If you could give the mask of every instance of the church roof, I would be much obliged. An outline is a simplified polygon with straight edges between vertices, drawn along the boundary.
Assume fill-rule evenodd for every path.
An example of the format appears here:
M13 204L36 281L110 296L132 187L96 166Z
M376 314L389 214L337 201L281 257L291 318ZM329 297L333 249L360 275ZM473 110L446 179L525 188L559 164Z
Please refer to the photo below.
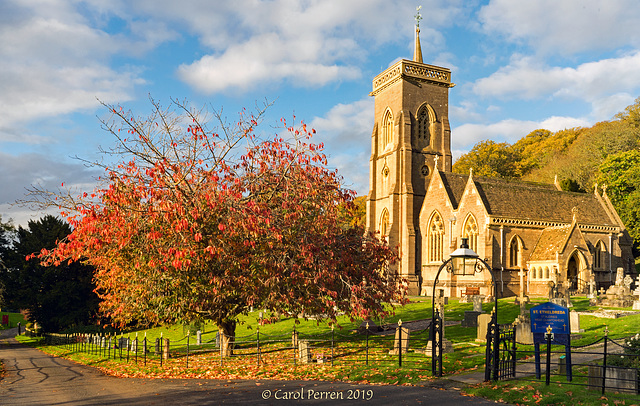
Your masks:
M613 226L619 226L609 215L601 202L595 194L560 191L552 184L548 184L472 176L471 179L479 193L490 216L563 223L571 223L573 219L573 207L577 208L577 221L581 224L587 224ZM469 179L471 175L464 175L440 172L441 176L449 194L453 207L457 209Z
M528 261L541 261L556 260L556 252L561 252L571 233L574 226L573 224L556 227L551 227L544 229Z

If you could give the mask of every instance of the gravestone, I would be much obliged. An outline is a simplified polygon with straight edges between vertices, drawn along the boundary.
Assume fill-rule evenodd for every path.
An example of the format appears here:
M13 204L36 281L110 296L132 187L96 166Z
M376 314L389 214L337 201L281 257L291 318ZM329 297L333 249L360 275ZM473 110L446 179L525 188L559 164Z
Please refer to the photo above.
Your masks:
M394 342L394 349L388 353L394 355L398 355L400 350L403 354L408 352L409 346L410 330L405 327L398 327L396 330ZM400 341L400 331L403 334Z
M481 314L478 316L477 323L477 328L478 326L477 333L477 337L476 341L485 342L486 342L487 331L488 329L488 325L491 320L491 315L489 314Z
M529 302L529 297L526 295L525 290L525 283L524 278L526 274L525 270L523 269L518 272L518 274L520 281L520 291L518 296L516 297L515 302L516 304L525 303Z
M570 324L571 330L570 330L572 334L577 333L583 333L584 331L585 330L580 328L580 322L579 315L576 311L571 311L570 314Z
M482 305L484 297L485 296L479 295L476 295L472 296L473 307L473 311L476 312L482 313Z
M302 363L308 363L312 362L312 358L311 349L309 345L309 341L307 340L300 340L298 341L299 345L299 353L300 359Z
M461 323L462 328L463 327L477 327L478 325L478 320L477 322L478 316L482 313L478 311L465 311L464 315L464 319Z
M202 333L199 329L196 333L196 343L197 345L201 345L202 343Z
M518 342L524 344L533 344L533 334L531 328L531 323L530 318L525 316L519 315L516 319L513 324L515 328L516 336ZM485 332L485 340L486 338L486 330Z
M154 351L154 355L156 355L156 356L160 354L160 338L156 338L155 342Z

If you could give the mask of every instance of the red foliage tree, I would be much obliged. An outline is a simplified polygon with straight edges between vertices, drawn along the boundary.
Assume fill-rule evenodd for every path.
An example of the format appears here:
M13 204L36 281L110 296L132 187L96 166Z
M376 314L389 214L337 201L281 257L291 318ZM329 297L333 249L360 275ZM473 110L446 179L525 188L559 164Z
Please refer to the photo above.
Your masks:
M233 337L237 318L253 307L286 314L323 315L334 322L339 313L345 312L356 318L374 317L385 313L384 302L404 300L403 283L387 266L397 258L386 244L345 219L355 210L353 192L342 188L337 172L328 170L321 146L309 142L314 132L301 123L296 128L284 126L286 135L264 140L256 135L255 129L265 110L251 116L243 112L235 126L227 125L217 112L211 121L207 112L191 110L186 103L174 101L168 110L152 100L153 113L143 120L117 107L107 106L112 116L102 124L118 141L118 147L112 151L123 158L115 167L105 167L108 175L101 187L91 194L58 196L56 201L73 227L73 233L51 252L43 251L40 256L50 262L82 259L97 268L95 278L102 311L117 324L144 323L155 324L212 320L226 337ZM212 121L219 127L219 131L209 127ZM39 190L41 196L52 195Z

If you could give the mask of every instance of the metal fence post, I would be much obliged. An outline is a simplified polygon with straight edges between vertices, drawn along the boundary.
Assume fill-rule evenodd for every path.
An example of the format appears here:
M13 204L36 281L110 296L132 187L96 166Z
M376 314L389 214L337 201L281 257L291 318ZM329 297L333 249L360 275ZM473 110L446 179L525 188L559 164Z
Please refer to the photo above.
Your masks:
M366 326L366 354L365 365L368 366L369 350L369 324L367 321Z
M258 325L256 330L257 336L257 365L260 366L260 336L259 325Z
M334 329L335 327L336 326L332 325L332 333L331 350L331 365L333 368L334 364Z
M145 334L143 344L143 350L144 364L146 367L147 357L147 346L148 348L147 341L147 333L145 330Z
M186 367L188 370L189 364L189 346L190 334L190 330L187 331L186 344L187 344L186 349Z
M398 324L398 345L399 343L398 352L398 357L399 367L402 367L402 321L403 320L399 319Z
M550 376L551 354L551 343L552 337L551 328L549 327L547 328L546 339L547 344L546 357L547 355L546 364L546 378L545 382L546 386L549 386L550 382Z
M604 339L604 349L602 373L602 389L601 393L603 394L605 393L606 383L606 376L607 354L607 350L608 344L607 346L608 338L608 326L605 326Z

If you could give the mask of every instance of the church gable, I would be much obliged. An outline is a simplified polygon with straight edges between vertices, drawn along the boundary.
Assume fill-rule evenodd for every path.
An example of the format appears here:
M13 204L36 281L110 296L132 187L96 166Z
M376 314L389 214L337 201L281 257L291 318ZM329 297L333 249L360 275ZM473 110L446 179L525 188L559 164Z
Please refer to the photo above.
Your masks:
M549 227L543 230L537 242L529 259L529 262L554 261L559 257L563 257L569 254L569 251L573 252L573 249L567 248L577 248L585 252L589 252L588 246L583 234L575 223L554 227Z

